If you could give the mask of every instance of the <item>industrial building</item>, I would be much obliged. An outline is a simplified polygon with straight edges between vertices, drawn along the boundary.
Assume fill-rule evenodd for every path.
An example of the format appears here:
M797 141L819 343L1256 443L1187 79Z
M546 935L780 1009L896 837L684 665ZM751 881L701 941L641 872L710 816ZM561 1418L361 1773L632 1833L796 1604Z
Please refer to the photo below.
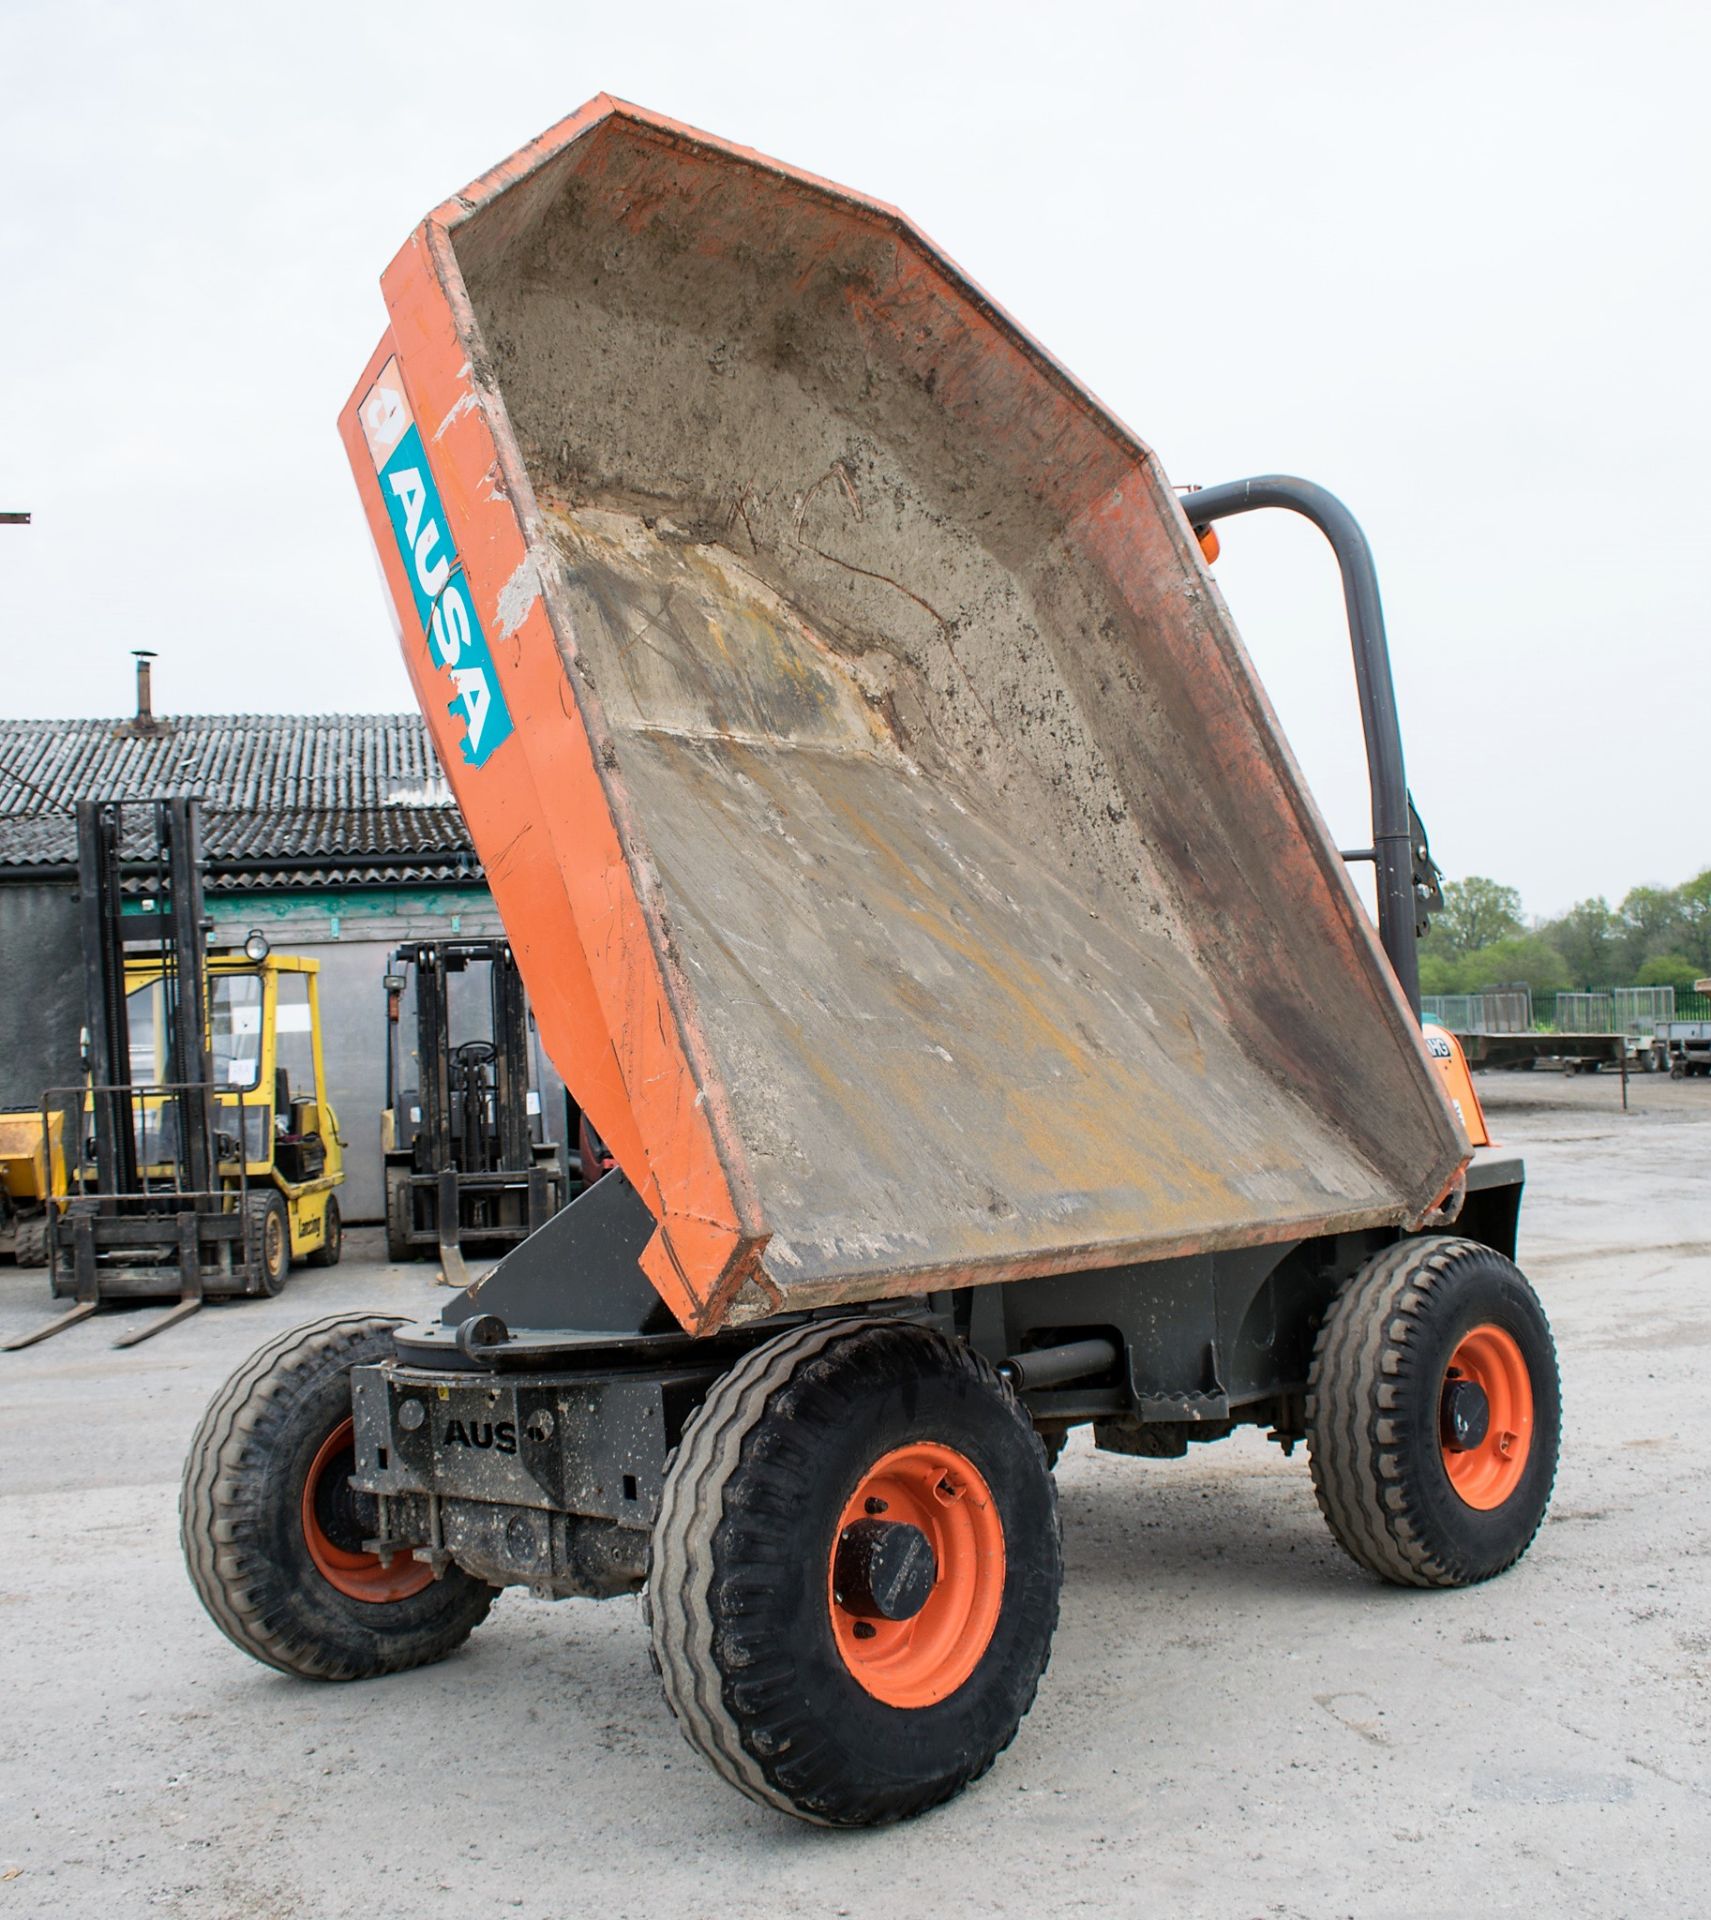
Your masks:
M136 715L127 720L0 720L0 1109L34 1106L46 1086L76 1083L84 1011L77 910L75 802L82 799L135 801L187 794L201 798L207 898L214 944L237 944L259 929L274 949L319 958L330 1092L348 1147L342 1205L347 1222L377 1221L384 1213L378 1118L386 1096L385 979L389 955L402 940L498 935L502 930L477 858L418 714L155 716L149 707L145 661Z

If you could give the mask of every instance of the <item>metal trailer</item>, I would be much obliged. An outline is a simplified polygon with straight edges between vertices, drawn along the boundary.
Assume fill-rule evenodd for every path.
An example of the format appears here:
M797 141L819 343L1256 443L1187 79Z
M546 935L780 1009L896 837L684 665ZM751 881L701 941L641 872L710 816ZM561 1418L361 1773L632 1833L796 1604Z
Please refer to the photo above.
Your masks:
M525 992L508 943L499 940L418 941L395 951L386 981L387 1105L382 1117L388 1256L396 1262L434 1253L448 1285L468 1285L462 1245L510 1246L538 1230L568 1198L569 1169L560 1145L543 1136L538 1092L531 1087L529 1019ZM484 969L487 977L484 1034L452 1043L454 981ZM404 1007L409 1002L415 1045L404 1045Z
M1644 1072L1655 1072L1658 1063L1653 1048L1621 1033L1568 1032L1486 1033L1457 1033L1457 1040L1467 1064L1475 1070L1490 1068L1531 1071L1542 1063L1551 1063L1563 1074L1597 1073L1608 1065L1620 1073L1622 1107L1627 1108L1627 1079L1630 1068Z
M270 957L259 935L254 953L211 956L207 947L197 802L175 797L146 805L149 836L130 846L123 802L78 803L78 897L87 1016L87 1077L81 1084L45 1091L34 1133L57 1148L51 1177L42 1180L42 1242L52 1295L75 1304L6 1344L6 1351L31 1346L112 1304L175 1299L171 1309L122 1335L114 1345L133 1346L198 1311L207 1299L279 1293L295 1256L319 1265L337 1262L342 1241L336 1191L343 1177L337 1118L325 1100L314 961ZM299 983L304 1058L314 1085L293 1090L276 1052L281 979ZM150 890L139 912L124 911L120 866L139 870Z
M1324 490L1276 476L1178 497L1154 456L894 209L602 96L430 214L383 276L390 325L340 424L403 628L407 665L485 866L548 1050L617 1166L428 1324L349 1314L282 1336L216 1397L186 1464L182 1531L192 1580L223 1632L263 1663L316 1678L358 1678L443 1657L512 1583L544 1596L645 1592L654 1660L686 1737L726 1780L762 1804L833 1826L884 1823L941 1803L993 1764L1034 1698L1056 1620L1062 1560L1050 1463L1076 1425L1105 1450L1157 1461L1252 1424L1308 1458L1330 1528L1363 1568L1412 1587L1461 1587L1512 1565L1542 1522L1558 1457L1558 1378L1546 1317L1513 1260L1523 1168L1490 1142L1454 1039L1417 1023L1416 937L1435 874L1409 803L1375 576L1359 526ZM1379 939L1327 837L1207 570L1218 521L1266 505L1307 514L1331 539L1346 584L1372 789Z
M1670 1020L1657 1022L1654 1028L1654 1043L1661 1061L1666 1062L1672 1079L1711 1076L1711 1020Z

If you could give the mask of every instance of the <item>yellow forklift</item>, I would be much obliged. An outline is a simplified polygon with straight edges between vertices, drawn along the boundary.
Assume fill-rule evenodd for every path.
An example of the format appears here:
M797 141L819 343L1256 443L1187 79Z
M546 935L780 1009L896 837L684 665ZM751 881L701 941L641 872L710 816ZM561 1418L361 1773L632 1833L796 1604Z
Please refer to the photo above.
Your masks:
M56 1120L50 1132L39 1109L0 1111L0 1254L9 1254L19 1267L42 1267L47 1264L46 1213L49 1194L63 1195L66 1189L62 1126Z
M114 1343L133 1346L196 1312L206 1299L278 1294L294 1261L335 1265L343 1236L336 1191L343 1178L342 1144L326 1091L316 960L273 954L258 932L237 952L207 952L195 801L154 802L152 853L124 863L145 885L135 910L122 911L120 878L123 813L118 802L79 805L79 884L88 1011L84 1084L47 1090L34 1128L35 1158L42 1162L39 1226L53 1295L75 1304L6 1346L13 1351L69 1328L107 1304L174 1298L172 1308ZM37 1215L16 1229L33 1243Z

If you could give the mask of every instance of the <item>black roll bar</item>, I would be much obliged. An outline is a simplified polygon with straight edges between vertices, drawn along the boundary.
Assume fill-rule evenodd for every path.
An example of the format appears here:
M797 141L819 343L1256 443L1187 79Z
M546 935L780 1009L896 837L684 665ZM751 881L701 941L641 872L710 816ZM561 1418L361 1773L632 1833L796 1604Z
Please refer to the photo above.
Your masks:
M1222 518L1266 507L1281 507L1306 517L1326 536L1337 558L1343 584L1369 772L1380 941L1415 1016L1420 1012L1414 846L1400 727L1378 581L1367 537L1348 508L1325 488L1294 476L1271 474L1196 490L1179 496L1183 511L1196 531Z

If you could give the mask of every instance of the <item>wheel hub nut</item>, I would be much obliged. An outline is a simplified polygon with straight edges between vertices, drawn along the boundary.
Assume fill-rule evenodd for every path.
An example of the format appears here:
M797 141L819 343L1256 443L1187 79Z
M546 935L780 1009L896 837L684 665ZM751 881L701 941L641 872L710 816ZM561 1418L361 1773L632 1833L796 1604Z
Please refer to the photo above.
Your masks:
M932 1545L924 1531L906 1523L864 1518L843 1529L833 1567L834 1598L842 1609L852 1615L902 1621L914 1617L925 1604L937 1579L938 1569Z
M1446 1382L1440 1409L1440 1430L1443 1447L1452 1452L1467 1452L1478 1448L1487 1438L1490 1416L1487 1396L1482 1387L1472 1380L1454 1379Z

